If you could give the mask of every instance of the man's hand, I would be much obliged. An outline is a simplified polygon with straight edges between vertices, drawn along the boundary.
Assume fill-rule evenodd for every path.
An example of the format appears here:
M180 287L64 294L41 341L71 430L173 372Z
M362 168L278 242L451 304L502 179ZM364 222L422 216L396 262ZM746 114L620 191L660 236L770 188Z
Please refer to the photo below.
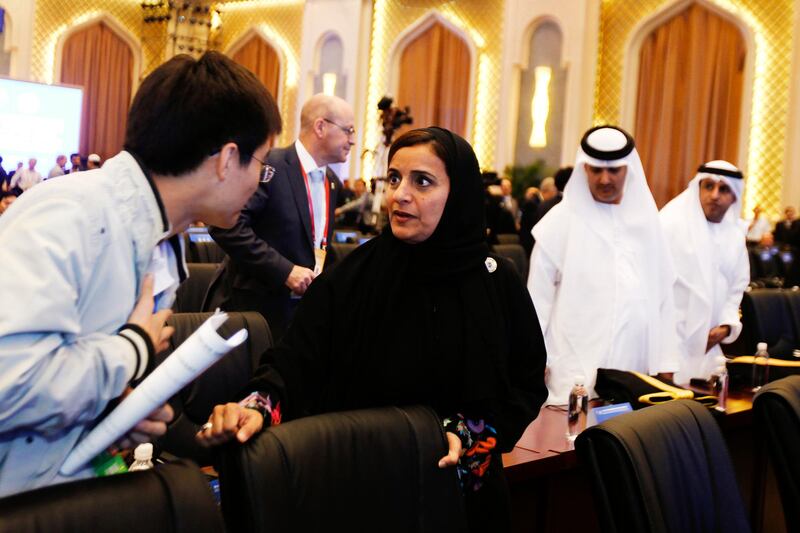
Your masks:
M169 344L169 339L174 332L174 327L164 325L166 321L171 315L173 310L167 309L153 313L154 306L153 289L153 274L147 274L144 278L139 299L131 314L128 319L128 322L139 326L148 333L157 354L168 348Z
M228 403L224 405L216 405L207 423L196 435L197 442L206 447L218 445L227 442L235 437L242 444L262 430L264 420L263 416L259 411L243 407L236 403Z
M716 345L720 343L724 339L730 335L731 330L730 326L726 325L722 325L711 329L708 335L708 339L707 343L706 352L707 352Z
M152 441L155 438L165 434L167 429L167 424L172 421L174 414L173 410L169 404L164 405L150 413L145 419L141 421L132 428L129 433L115 444L121 449L128 449L133 448L139 444ZM122 396L123 400L133 389L128 386Z
M448 454L440 459L438 463L439 468L446 468L454 466L457 464L459 459L464 452L460 438L455 434L450 432L446 432L449 448Z
M314 272L307 268L298 265L294 265L284 284L294 293L298 295L303 295L314 278Z

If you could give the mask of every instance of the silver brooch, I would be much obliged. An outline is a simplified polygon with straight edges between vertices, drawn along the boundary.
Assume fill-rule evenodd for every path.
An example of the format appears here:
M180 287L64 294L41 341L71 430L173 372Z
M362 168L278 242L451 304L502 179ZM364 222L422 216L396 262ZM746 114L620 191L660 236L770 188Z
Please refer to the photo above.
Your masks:
M497 263L495 259L491 257L487 257L485 261L485 265L489 273L492 273L496 271L497 267Z

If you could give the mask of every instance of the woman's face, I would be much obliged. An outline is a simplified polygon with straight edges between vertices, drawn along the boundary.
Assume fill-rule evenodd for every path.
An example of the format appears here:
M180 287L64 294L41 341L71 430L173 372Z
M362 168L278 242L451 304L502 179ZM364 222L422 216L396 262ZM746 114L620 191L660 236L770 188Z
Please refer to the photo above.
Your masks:
M389 218L393 234L402 241L413 244L423 242L433 234L441 218L450 190L450 180L446 172L444 163L433 151L429 144L422 144L399 149L390 161L387 176L388 184L387 205Z

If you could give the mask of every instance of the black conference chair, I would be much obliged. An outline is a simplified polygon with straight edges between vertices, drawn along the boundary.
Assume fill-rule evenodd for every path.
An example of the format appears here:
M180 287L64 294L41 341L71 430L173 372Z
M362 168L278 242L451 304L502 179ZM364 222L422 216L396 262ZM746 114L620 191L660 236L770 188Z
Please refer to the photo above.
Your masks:
M757 439L756 456L763 456L765 451L773 466L782 500L787 531L800 531L800 472L800 413L800 376L791 376L765 385L754 398L753 407L755 434Z
M414 406L405 408L392 407L332 413L298 419L268 429L243 446L234 443L225 449L219 463L223 513L229 532L267 532L322 531L340 527L349 531L413 532L466 531L466 523L463 504L455 469L438 469L437 462L447 452L447 444L438 415L427 407Z
M529 264L529 259L526 254L524 248L518 244L497 244L492 247L492 251L499 256L509 259L514 265L524 282L527 280Z
M706 408L694 401L679 400L623 414L584 431L576 440L576 452L591 478L601 529L604 533L651 533L693 531L738 533L750 531L728 451L717 424Z
M221 263L226 256L224 251L214 240L197 242L188 239L187 248L187 263Z
M786 299L789 310L789 314L793 325L793 338L800 341L800 288L795 287L791 289L785 289L783 293Z
M741 305L741 317L743 328L739 340L729 345L723 345L724 352L733 355L754 355L758 342L766 342L770 347L777 344L782 340L794 344L797 339L795 325L786 292L780 289L753 289L744 293Z
M785 271L785 266L781 256L777 247L769 247L771 248L757 246L749 249L749 257L751 273L751 280L762 285L767 287L778 288L783 286Z
M202 312L202 307L206 293L216 272L218 265L213 263L187 263L189 277L179 287L176 294L176 299L172 309L176 313L183 313Z
M326 268L334 265L341 261L354 250L359 246L357 243L341 242L343 243L335 242L328 247L328 253L326 259L325 266Z
M206 478L195 465L184 461L166 465L159 465L153 470L95 478L55 485L6 497L0 500L0 533L69 533L89 531L93 533L162 532L186 533L225 532L222 517L214 500Z
M514 234L508 233L510 234L499 234L496 236L498 244L502 245L509 244L520 244L519 234Z
M197 444L194 437L202 424L206 422L214 406L221 403L241 400L244 389L257 367L261 356L272 344L272 338L267 323L261 314L254 312L228 312L229 318L218 331L225 339L243 327L248 330L248 339L241 345L233 350L168 401L175 412L174 420L170 425L166 434L157 441L158 449L179 457L188 458L202 465L208 465L212 463L211 451ZM176 329L170 341L170 348L164 353L159 355L159 362L163 360L207 319L212 313L187 313L173 315L167 322Z

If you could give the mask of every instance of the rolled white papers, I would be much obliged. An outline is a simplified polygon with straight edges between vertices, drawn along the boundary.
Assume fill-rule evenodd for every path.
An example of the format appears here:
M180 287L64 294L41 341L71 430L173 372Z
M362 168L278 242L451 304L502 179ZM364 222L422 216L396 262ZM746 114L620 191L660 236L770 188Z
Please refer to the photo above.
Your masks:
M231 350L239 345L247 339L248 333L244 328L225 340L216 331L228 318L227 314L218 311L210 317L136 388L101 422L86 436L70 454L60 470L61 475L69 476L74 474L95 457L128 432L151 412L164 404L167 400Z

